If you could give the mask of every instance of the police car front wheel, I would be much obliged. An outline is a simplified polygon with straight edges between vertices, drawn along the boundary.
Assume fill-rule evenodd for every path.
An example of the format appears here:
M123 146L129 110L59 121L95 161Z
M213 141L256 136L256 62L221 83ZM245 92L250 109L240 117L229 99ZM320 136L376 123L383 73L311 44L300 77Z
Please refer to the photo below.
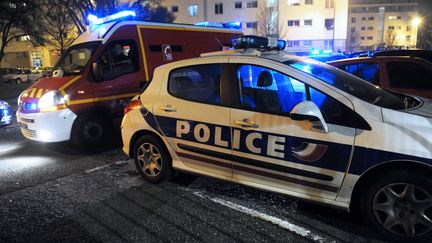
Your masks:
M149 135L145 135L138 139L134 147L134 159L136 168L145 179L150 182L157 183L167 180L171 179L172 173L171 161L165 148L159 140L153 136Z
M432 180L421 173L407 172L394 172L388 174L376 182L373 186L369 187L363 198L362 208L365 219L373 225L380 231L394 240L399 241L423 241L423 239L431 239L432 235Z

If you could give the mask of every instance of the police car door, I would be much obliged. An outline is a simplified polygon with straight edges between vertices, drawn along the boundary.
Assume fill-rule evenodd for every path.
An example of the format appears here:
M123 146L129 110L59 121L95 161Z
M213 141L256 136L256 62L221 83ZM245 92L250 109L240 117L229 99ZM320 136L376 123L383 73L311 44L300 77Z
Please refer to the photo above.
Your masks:
M168 80L167 86L161 90L161 94L154 107L158 123L168 140L170 145L176 153L178 160L189 169L201 173L208 173L231 178L232 176L232 165L228 158L231 156L230 142L231 138L229 120L230 108L223 106L221 95L221 80L223 65L221 63L228 60L223 58L219 63L217 59L213 59L209 64L202 60L198 61L191 60L187 65L183 64L170 70L167 78Z
M273 69L261 66L256 60L249 58L247 62L234 61L236 79L239 85L240 98L237 107L232 109L231 114L233 157L233 177L265 188L269 186L273 189L281 192L306 197L314 196L321 198L335 199L342 182L351 157L356 129L338 125L328 124L328 132L311 127L311 121L298 121L290 118L290 113L296 105L306 100L309 95L314 103L323 110L323 105L330 107L340 105L338 101L316 89L310 88L303 83L307 78L297 73L289 75L283 73L288 71L281 66L277 66ZM341 115L345 108L334 107L336 114ZM344 100L345 104L350 104L349 100Z

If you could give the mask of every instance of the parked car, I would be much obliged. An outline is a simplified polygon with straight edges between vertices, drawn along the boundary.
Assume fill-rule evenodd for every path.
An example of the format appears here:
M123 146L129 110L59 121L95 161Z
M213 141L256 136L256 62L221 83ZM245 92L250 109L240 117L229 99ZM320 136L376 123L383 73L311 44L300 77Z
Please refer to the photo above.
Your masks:
M11 82L11 81L16 83L18 84L23 83L27 83L36 81L43 76L42 75L42 74L35 70L31 70L31 69L26 68L24 69L15 69L3 76L7 81Z
M53 67L44 67L40 69L42 74L42 77L47 77L51 76L52 70L53 72Z
M421 58L411 57L385 56L378 56L376 57L365 57L340 60L328 62L329 64L361 78L373 84L389 90L405 93L432 99L432 63L429 62Z
M371 55L375 57L380 56L404 56L417 57L422 58L432 63L432 51L430 50L410 49L404 49L400 50L392 50L376 51Z
M3 126L11 124L13 120L12 119L13 114L12 109L8 103L2 100L0 100L0 126Z
M274 40L263 40L258 37L244 36L235 39L234 44L239 50L204 54L197 58L170 63L156 68L150 85L126 107L122 125L123 151L134 160L138 172L148 181L157 183L169 178L175 170L190 172L239 183L353 211L360 211L368 224L393 241L399 240L429 242L432 236L432 101L389 92L329 65L307 58L295 57L274 49L283 50L286 46Z
M2 83L6 83L8 81L4 76L9 73L13 72L13 71L17 69L11 68L0 68L0 84Z

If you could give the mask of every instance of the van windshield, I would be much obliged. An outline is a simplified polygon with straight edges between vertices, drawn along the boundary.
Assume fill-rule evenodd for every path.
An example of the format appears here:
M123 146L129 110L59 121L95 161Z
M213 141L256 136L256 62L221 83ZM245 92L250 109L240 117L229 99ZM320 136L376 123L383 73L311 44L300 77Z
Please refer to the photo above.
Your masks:
M80 44L69 47L57 63L54 68L54 70L63 70L63 76L72 76L81 74L95 50L99 46L100 42L90 42L88 43Z
M326 64L311 60L290 60L283 63L294 68L309 74L333 86L358 98L372 104L386 108L398 110L402 110L414 107L419 104L411 98L394 94L359 78L334 67L330 66Z

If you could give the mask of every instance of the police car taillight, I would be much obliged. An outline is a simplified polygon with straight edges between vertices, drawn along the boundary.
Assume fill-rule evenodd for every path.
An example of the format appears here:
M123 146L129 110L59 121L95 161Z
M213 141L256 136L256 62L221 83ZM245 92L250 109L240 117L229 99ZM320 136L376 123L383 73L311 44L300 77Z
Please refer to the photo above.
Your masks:
M264 37L251 35L246 35L242 36L239 36L235 38L232 39L232 43L234 48L237 49L247 49L249 48L269 50L284 50L286 47L286 41L282 40L278 40L277 38Z
M141 100L137 99L139 100L134 100L130 101L126 107L124 109L124 115L125 115L129 112L133 110L140 109L142 108L142 105Z

